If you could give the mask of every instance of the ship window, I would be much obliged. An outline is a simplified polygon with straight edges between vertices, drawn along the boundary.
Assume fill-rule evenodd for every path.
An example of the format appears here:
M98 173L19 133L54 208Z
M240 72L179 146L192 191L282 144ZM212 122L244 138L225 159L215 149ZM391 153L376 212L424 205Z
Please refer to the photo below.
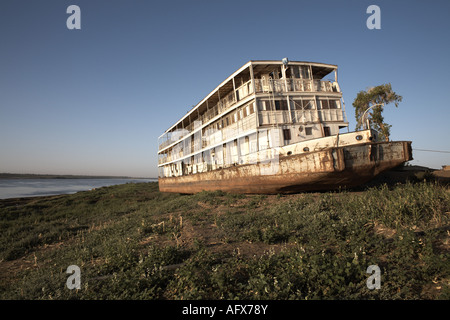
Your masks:
M283 134L284 140L291 140L291 134L290 129L283 129Z
M259 101L258 105L259 109L259 111L264 111L265 109L265 102L263 101Z
M306 127L305 130L305 134L308 135L312 135L312 127Z
M307 110L314 109L314 107L313 100L305 99L307 100L295 100L294 103L296 110Z
M269 75L271 79L281 79L282 77L281 70L277 69L277 70L272 71Z
M293 73L295 78L300 78L300 74L299 67L297 66L292 66L291 68L293 69Z
M222 148L223 152L223 157L224 163L227 163L227 148L226 144L223 144Z
M301 71L301 78L304 79L310 79L310 73L309 66L301 66L299 67Z
M288 108L287 101L285 100L279 100L275 101L275 109L278 110L288 110Z
M325 127L324 125L323 130L324 128L324 134L325 138L327 136L331 136L331 134L330 127Z
M329 105L328 100L321 100L320 103L321 101L321 105L322 109L330 109Z
M271 101L267 100L263 100L261 101L260 102L260 111L267 111L271 109Z
M253 114L254 112L254 103L251 103L250 106L250 110L249 114Z
M290 78L292 77L292 73L291 68L287 68L285 72L286 78Z
M335 100L329 100L328 103L329 101L329 105L330 109L337 109L337 101Z

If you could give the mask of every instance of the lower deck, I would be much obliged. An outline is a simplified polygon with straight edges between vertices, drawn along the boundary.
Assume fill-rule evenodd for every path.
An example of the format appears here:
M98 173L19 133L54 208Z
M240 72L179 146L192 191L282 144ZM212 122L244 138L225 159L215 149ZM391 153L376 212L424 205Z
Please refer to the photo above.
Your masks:
M288 155L282 155L277 158L273 158L251 164L245 164L197 174L174 177L159 178L159 187L161 192L192 193L220 190L233 193L264 194L291 193L305 191L330 190L341 188L353 187L367 182L383 171L393 168L412 159L411 142L407 141L398 141L394 142L371 142L353 145L330 147L319 151Z
M208 136L208 143L204 148L194 149L197 144L194 139L185 143L183 148L176 146L174 153L182 153L191 148L187 156L180 156L177 160L162 158L159 168L159 177L176 177L207 172L238 165L253 163L271 157L274 152L285 153L289 152L294 153L305 152L302 150L313 151L336 145L370 142L373 138L373 133L369 130L339 134L339 124L330 124L326 127L322 124L292 124L285 126L272 126L255 129L241 130L237 133L222 130Z

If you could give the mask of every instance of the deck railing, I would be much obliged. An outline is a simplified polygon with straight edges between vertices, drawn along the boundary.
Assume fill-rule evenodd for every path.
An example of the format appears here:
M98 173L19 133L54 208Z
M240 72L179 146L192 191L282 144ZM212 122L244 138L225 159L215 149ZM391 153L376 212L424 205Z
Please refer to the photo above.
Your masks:
M192 142L181 141L177 144L174 147L169 155L165 154L160 156L158 160L158 164L164 163L179 159L200 152L201 149L209 147L237 137L242 134L256 128L256 114L254 113L240 120L233 124L219 130L211 128L202 133L199 132L194 134L194 138Z
M169 132L162 136L159 142L159 151L171 144L181 139L192 132L200 127L218 115L223 113L232 107L237 102L243 99L249 95L253 93L253 87L250 80L236 89L236 95L234 90L229 93L225 96L221 98L217 104L210 108L202 115L197 119L187 126L182 129L175 130L179 133L177 135L173 135L173 133Z
M294 123L305 122L317 122L319 118L317 111L318 110L313 109L301 111L298 110L292 111L292 115L293 121Z
M320 110L312 109L310 110L292 110L291 113L292 121L289 115L289 111L259 111L258 116L260 126L261 125L281 124L290 123L311 122L338 121L344 121L343 113L342 109L330 109Z
M339 92L339 88L336 82L327 81L321 80L297 79L272 79L268 80L262 79L255 79L255 91L258 92Z
M319 118L321 122L326 121L344 121L343 112L341 109L321 109L323 110L318 110L318 112Z

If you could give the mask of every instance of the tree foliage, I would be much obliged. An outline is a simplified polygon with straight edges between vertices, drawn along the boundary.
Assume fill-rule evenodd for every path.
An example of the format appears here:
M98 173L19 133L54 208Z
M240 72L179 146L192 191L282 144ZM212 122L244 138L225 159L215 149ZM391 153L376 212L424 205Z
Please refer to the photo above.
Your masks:
M371 114L367 112L367 116L371 121L371 127L379 132L381 138L389 142L390 130L391 126L385 122L382 114L384 106L390 103L394 103L397 108L402 99L402 96L398 95L393 91L390 83L370 88L366 91L360 91L355 99L353 103L355 110L355 116L357 123L356 130L360 130L364 122L363 116L366 111L373 106Z

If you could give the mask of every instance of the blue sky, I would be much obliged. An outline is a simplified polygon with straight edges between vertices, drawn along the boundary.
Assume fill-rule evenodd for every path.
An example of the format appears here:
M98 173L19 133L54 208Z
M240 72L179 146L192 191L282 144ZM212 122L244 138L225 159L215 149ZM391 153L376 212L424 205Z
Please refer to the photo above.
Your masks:
M169 127L234 71L250 60L280 60L286 56L291 60L322 62L338 65L340 82L351 130L355 127L352 103L358 91L387 82L404 98L398 109L389 104L385 109L385 121L392 125L391 139L396 140L412 140L414 149L450 150L450 101L448 97L450 66L450 1L382 1L376 0L316 1L193 1L137 1L64 0L46 1L1 0L0 9L0 172L117 175L153 177L157 175L157 137ZM413 164L437 167L450 163L450 154L415 151ZM381 8L381 30L370 30L366 27L367 7L373 3ZM68 5L78 5L81 10L81 30L69 30L66 25Z

